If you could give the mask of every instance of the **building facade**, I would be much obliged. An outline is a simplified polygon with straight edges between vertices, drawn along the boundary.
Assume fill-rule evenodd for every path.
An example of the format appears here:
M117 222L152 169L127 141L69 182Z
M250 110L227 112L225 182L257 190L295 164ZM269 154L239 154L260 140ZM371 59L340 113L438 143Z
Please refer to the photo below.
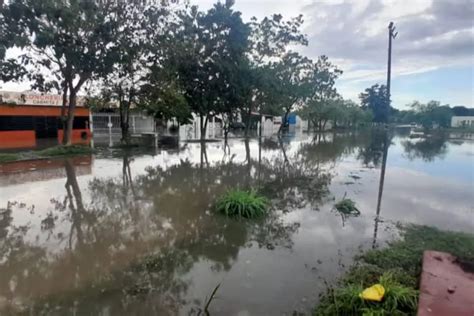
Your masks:
M451 127L474 127L474 116L453 116L451 119Z
M31 148L37 146L37 141L41 139L55 139L61 142L63 135L61 116L62 97L58 95L45 95L30 93L6 92L0 92L0 148ZM91 137L90 126L90 113L88 109L84 107L84 103L83 99L79 99L75 112L75 116L73 124L72 143L88 143Z

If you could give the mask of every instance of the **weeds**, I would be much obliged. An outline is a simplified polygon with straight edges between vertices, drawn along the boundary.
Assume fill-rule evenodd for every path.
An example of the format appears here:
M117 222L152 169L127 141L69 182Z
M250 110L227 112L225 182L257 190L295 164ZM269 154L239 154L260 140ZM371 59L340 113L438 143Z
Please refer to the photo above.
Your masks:
M227 192L220 198L218 200L216 204L216 210L230 217L256 218L265 215L268 206L268 202L266 198L262 196L257 195L256 191L246 191L235 189Z

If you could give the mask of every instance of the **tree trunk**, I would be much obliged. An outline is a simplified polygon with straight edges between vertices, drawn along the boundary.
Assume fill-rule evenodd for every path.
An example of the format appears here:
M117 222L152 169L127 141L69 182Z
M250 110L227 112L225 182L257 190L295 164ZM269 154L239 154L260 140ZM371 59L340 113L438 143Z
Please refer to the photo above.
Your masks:
M130 140L129 129L129 121L130 103L126 101L122 101L124 102L120 105L120 111L121 131L121 142L127 145L128 145Z
M74 117L77 98L75 89L71 89L70 91L69 100L68 111L67 115L66 128L63 132L63 144L69 147L72 143L72 136Z
M249 109L247 113L247 117L245 129L245 133L244 136L247 137L248 137L251 123L251 111L252 107L249 107Z
M281 134L284 128L286 128L286 122L288 118L288 115L290 111L288 110L286 110L284 117L284 118L281 125L280 126L278 133L279 134Z
M206 134L207 126L209 117L210 116L206 115L205 121L202 115L200 115L201 129L201 134L200 136L201 140L205 140L206 138Z
M63 138L60 142L64 145L66 145L66 141L65 143L66 138L64 137L67 127L66 122L67 120L66 115L66 111L68 95L68 85L66 81L64 83L62 98L62 102L60 118L62 130L63 132Z

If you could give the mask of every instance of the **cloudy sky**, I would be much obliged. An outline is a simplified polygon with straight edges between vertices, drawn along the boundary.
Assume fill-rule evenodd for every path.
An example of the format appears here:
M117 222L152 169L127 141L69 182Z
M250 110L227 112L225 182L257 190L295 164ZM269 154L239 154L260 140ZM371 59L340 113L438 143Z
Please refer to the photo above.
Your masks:
M326 55L345 72L337 83L338 91L346 98L357 100L359 93L374 83L386 83L387 27L389 22L394 21L399 33L393 44L392 81L392 100L395 107L402 109L410 102L414 100L425 102L433 99L440 101L444 104L474 106L474 0L236 0L235 8L242 12L244 20L248 21L253 15L259 18L275 13L280 13L286 17L291 17L302 13L305 19L304 30L309 39L309 46L299 50L306 55L315 58L320 55ZM204 10L209 8L218 0L188 0ZM28 89L28 84L2 84L4 90L20 90Z
M404 108L406 104L414 100L427 101L434 99L448 104L474 106L474 0L236 0L236 8L241 11L245 20L253 16L261 17L274 13L280 13L287 17L303 14L305 21L305 32L308 36L310 44L301 51L311 57L326 54L345 71L338 83L338 88L345 98L357 99L358 93L375 83L386 83L387 27L390 21L394 21L399 33L393 44L392 81L392 97L395 108ZM210 7L214 1L206 0L190 0L204 9Z

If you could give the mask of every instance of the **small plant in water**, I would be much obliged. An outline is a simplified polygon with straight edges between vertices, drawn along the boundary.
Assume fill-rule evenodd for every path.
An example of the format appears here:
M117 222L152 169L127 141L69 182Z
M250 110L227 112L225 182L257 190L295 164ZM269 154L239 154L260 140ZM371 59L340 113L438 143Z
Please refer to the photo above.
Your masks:
M259 195L254 191L247 191L236 189L232 189L234 190L230 190L217 200L216 206L216 210L230 217L234 217L255 218L263 216L266 212L268 207L268 200L264 197Z
M356 206L354 201L350 199L344 198L341 201L337 202L334 206L338 212L342 213L346 215L360 215L360 212Z

